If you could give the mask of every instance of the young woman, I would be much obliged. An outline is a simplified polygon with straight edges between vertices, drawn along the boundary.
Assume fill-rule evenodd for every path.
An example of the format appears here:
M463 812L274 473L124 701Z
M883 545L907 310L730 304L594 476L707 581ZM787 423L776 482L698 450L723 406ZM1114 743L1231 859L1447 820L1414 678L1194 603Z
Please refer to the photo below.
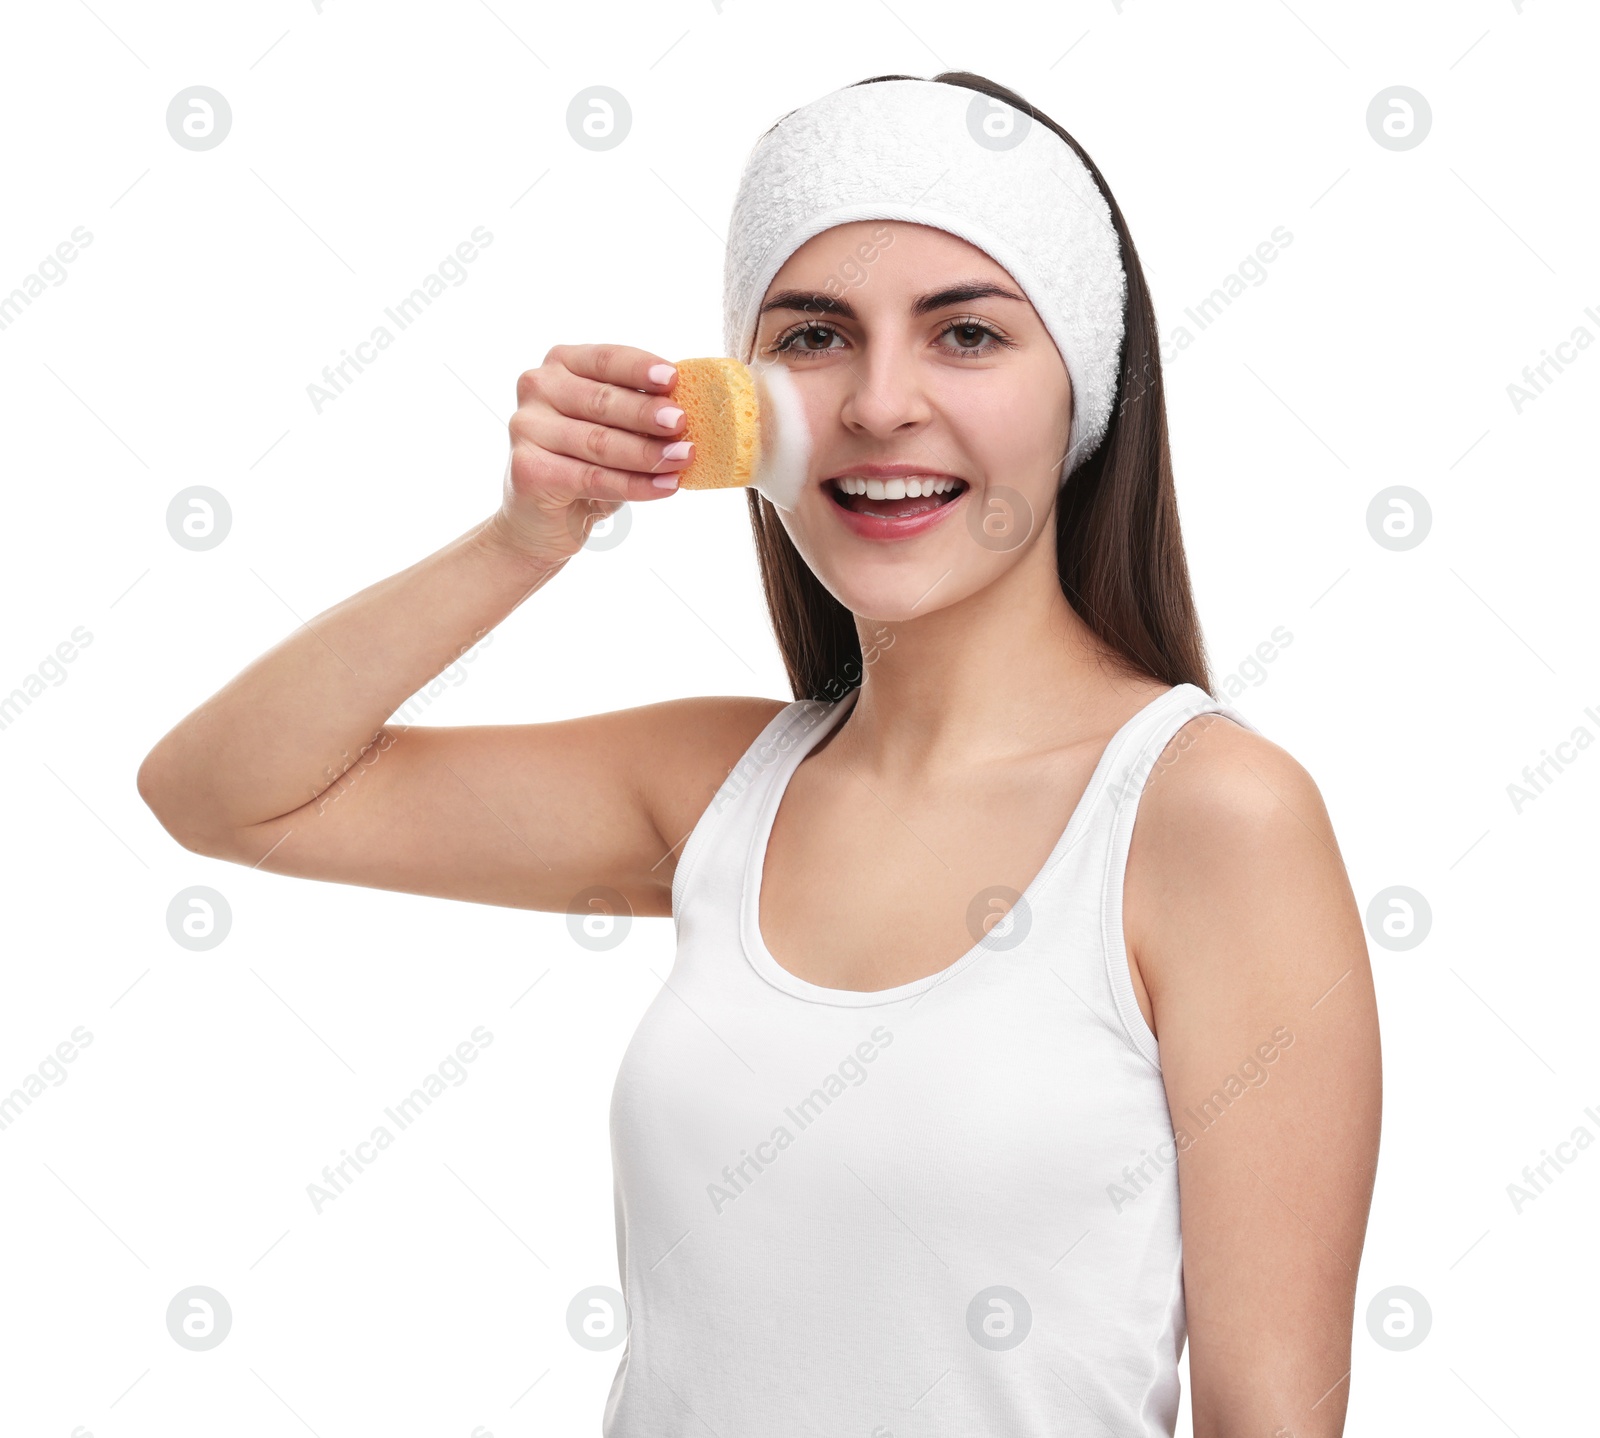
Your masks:
M1340 1434L1348 1399L1354 1297L1378 1150L1380 1062L1374 993L1358 911L1319 792L1300 764L1212 695L1178 530L1153 310L1131 239L1096 167L1055 123L991 81L955 74L862 81L784 117L751 154L729 232L728 353L787 369L810 432L808 481L790 509L748 493L768 603L796 699L698 698L543 724L421 729L387 722L406 698L562 571L600 512L669 498L689 450L667 360L623 345L559 345L521 379L500 509L428 558L336 605L261 657L160 741L139 771L140 791L186 848L280 873L556 912L595 885L617 891L634 914L675 918L678 958L627 1051L612 1102L618 1241L630 1331L605 1414L612 1438L718 1433L908 1435L1172 1434L1187 1339L1196 1435ZM329 777L355 751L364 765L356 802L328 804Z

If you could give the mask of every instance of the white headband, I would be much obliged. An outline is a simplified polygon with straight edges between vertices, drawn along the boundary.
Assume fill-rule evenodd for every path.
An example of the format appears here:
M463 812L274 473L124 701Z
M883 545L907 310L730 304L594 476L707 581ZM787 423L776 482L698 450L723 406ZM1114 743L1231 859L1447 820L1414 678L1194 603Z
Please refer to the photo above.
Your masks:
M832 92L788 115L756 145L744 169L732 214L724 271L724 340L729 355L751 361L760 304L781 265L809 238L838 224L867 219L905 220L948 231L985 251L1016 280L1041 318L1063 358L1073 390L1073 415L1063 479L1099 446L1114 404L1124 331L1123 314L1127 284L1108 204L1080 157L1054 131L1009 105L963 86L924 80L892 80L855 85Z

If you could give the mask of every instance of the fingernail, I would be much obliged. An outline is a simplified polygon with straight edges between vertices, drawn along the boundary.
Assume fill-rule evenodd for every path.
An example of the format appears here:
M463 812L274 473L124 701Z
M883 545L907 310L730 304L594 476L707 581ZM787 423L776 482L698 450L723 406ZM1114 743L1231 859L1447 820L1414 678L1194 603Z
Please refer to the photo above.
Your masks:
M658 409L655 413L655 421L659 426L671 429L675 429L684 416L684 412L679 408L672 406L665 406Z
M663 489L675 489L679 483L677 474L663 474L651 478L653 486Z
M693 441L678 441L665 446L662 457L668 460L688 459L693 452Z
M647 373L648 379L653 383L665 386L670 384L673 380L676 372L675 366L664 364L658 364L651 367Z

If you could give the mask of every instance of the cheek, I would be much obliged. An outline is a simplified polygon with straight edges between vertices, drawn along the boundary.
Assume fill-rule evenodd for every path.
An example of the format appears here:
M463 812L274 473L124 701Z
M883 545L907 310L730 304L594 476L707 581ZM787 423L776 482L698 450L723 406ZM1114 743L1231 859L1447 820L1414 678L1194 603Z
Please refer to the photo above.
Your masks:
M996 371L992 383L974 387L970 382L951 392L942 408L974 459L1004 467L1053 461L1065 451L1070 424L1069 389L1063 372L1059 377L1046 372L1034 376Z

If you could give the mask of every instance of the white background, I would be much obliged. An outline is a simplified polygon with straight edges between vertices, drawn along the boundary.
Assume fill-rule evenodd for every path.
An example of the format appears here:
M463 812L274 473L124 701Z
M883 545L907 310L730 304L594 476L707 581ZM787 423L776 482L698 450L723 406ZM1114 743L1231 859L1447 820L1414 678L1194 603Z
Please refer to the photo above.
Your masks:
M1579 726L1600 736L1600 677L1593 644L1597 345L1517 413L1506 387L1582 323L1596 337L1595 11L1572 0L1441 3L1081 1L1036 9L835 0L610 5L273 3L241 7L101 1L7 9L1 295L83 225L93 241L0 337L6 518L0 694L20 685L80 625L93 640L0 734L6 889L0 1095L21 1084L79 1024L93 1041L1 1134L3 1430L21 1435L594 1433L619 1353L580 1349L565 1329L572 1295L617 1280L606 1111L618 1057L671 962L671 922L644 919L608 954L575 945L564 918L286 879L189 855L167 837L135 793L136 766L164 730L302 620L443 545L496 507L516 378L555 342L627 341L673 357L720 353L720 240L744 155L775 118L832 88L878 73L970 68L1018 89L1082 141L1121 202L1168 334L1280 224L1294 242L1167 370L1173 452L1189 558L1219 687L1279 625L1293 638L1235 703L1319 782L1361 903L1397 884L1426 896L1433 926L1414 949L1372 947L1385 1043L1383 1155L1357 1303L1350 1433L1553 1434L1589 1423L1600 1153L1588 1148L1518 1214L1506 1187L1580 1125L1600 1136L1592 886L1599 755L1591 746L1517 813L1506 786ZM706 692L789 696L759 590L742 493L684 494L635 510L625 543L581 556L500 628L427 722L534 722ZM495 1041L436 1105L319 1215L306 1187L480 1024ZM306 388L480 224L494 235L469 272L319 415ZM596 154L568 136L567 102L591 84L621 91L633 110L626 141ZM222 491L233 512L225 543L194 553L168 537L168 502L196 483ZM222 1345L192 1353L167 1334L167 1304L191 1284L223 1293L234 1318ZM167 104L192 84L220 90L233 110L226 141L195 153L168 135ZM168 936L167 905L192 884L223 893L233 922L221 946L191 953ZM1394 152L1368 133L1367 104L1392 84L1420 90L1433 112L1424 143ZM1433 518L1424 543L1393 552L1367 532L1371 498L1398 483L1425 495ZM1394 1285L1420 1292L1433 1311L1426 1341L1395 1353L1368 1335L1367 1305Z

